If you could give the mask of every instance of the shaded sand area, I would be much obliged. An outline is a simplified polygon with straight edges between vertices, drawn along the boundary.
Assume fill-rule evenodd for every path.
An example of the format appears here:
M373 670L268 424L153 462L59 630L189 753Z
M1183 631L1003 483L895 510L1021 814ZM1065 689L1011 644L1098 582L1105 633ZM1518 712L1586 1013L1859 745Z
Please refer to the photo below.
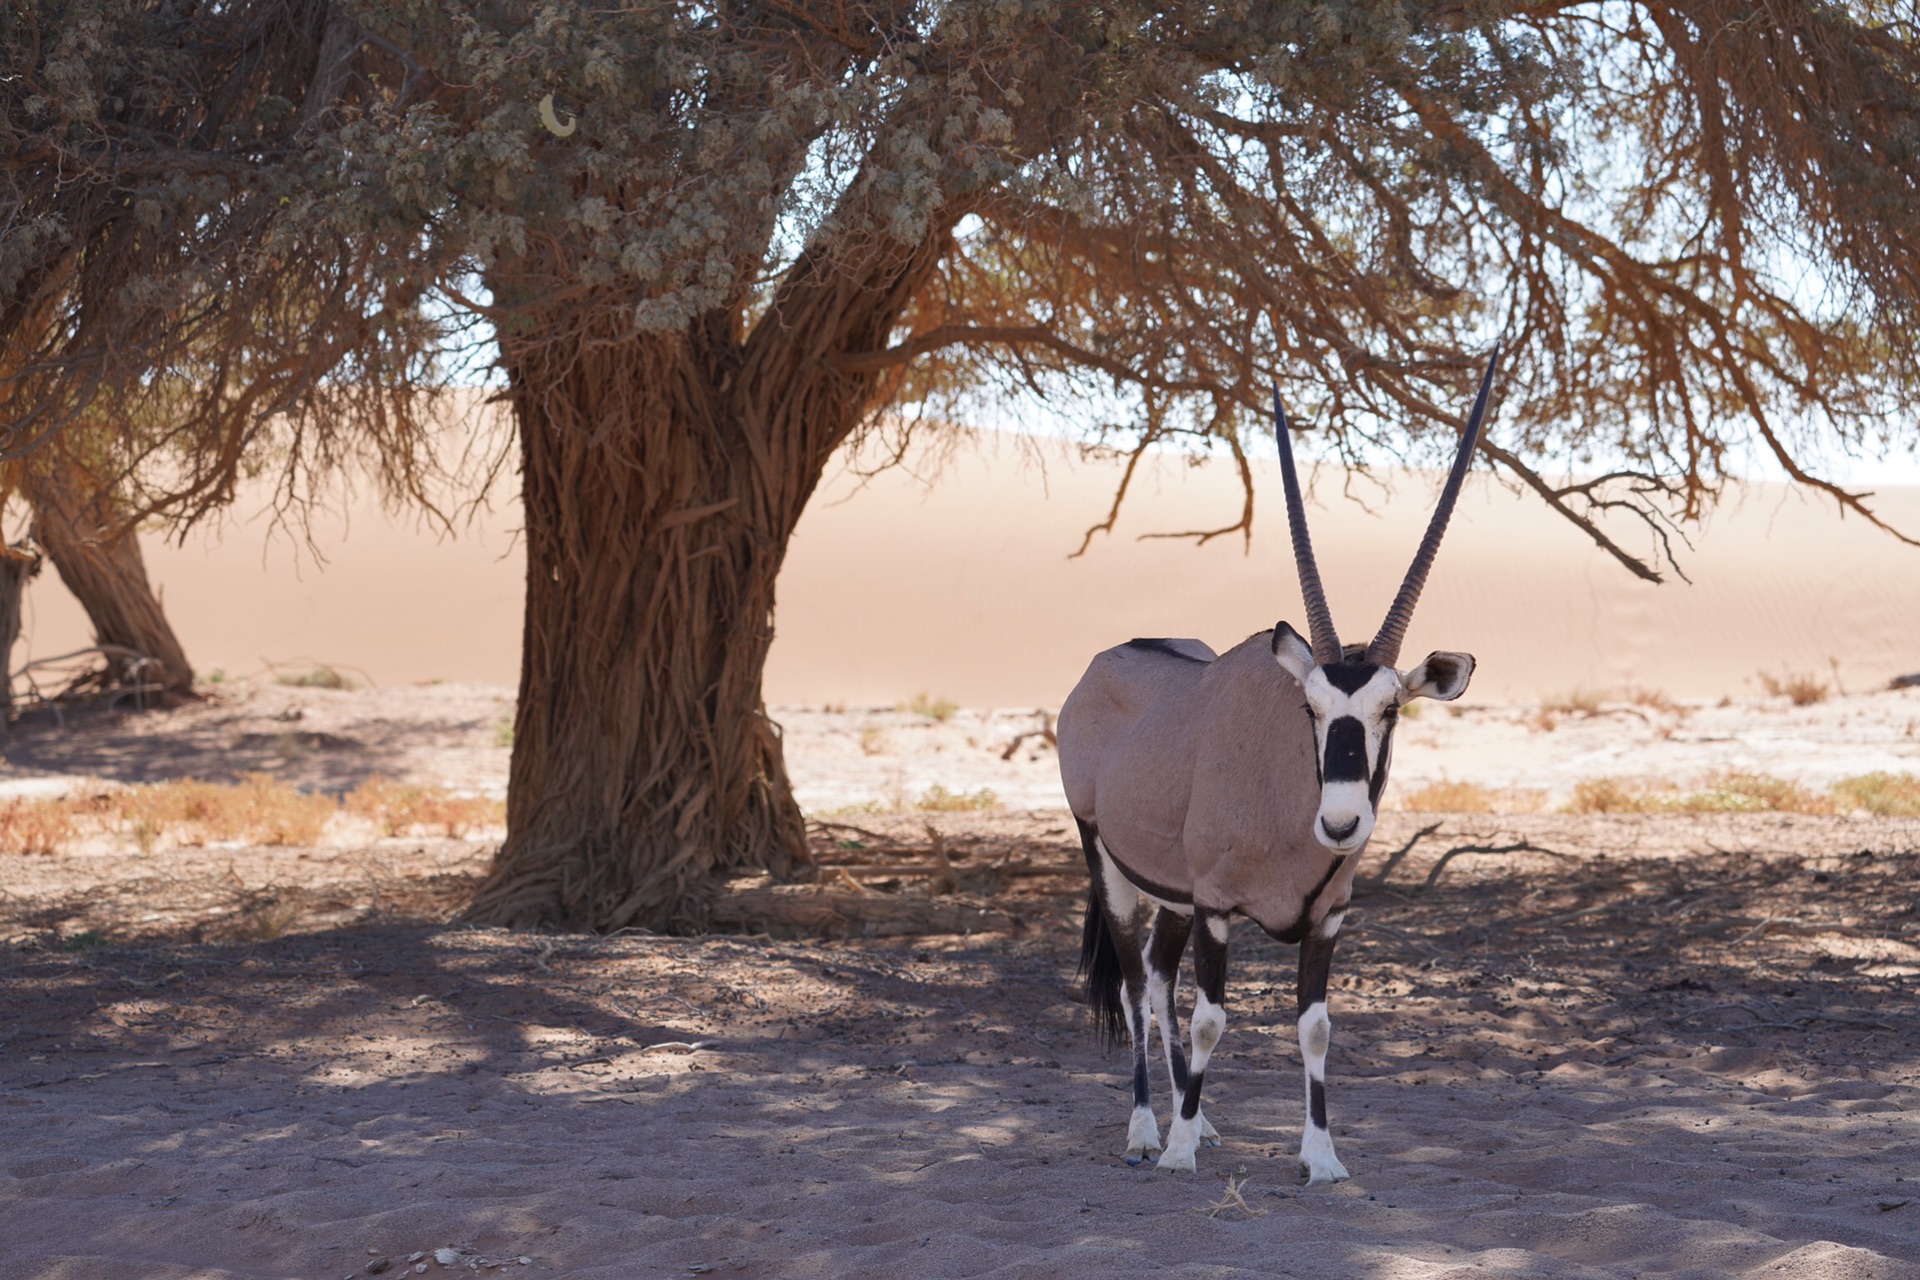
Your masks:
M1304 1189L1295 1166L1303 1093L1290 1022L1294 951L1236 926L1227 1033L1208 1078L1208 1111L1226 1138L1190 1176L1124 1166L1123 1056L1100 1048L1073 995L1084 874L1062 812L846 813L813 826L824 884L882 906L933 892L1001 923L989 933L809 941L767 936L531 935L464 927L453 918L490 853L485 841L338 838L312 848L90 846L0 863L0 1260L24 1277L673 1276L1646 1276L1915 1277L1920 1266L1920 820L1778 814L1620 816L1387 814L1336 960L1330 1110L1350 1183ZM412 711L321 691L265 689L220 706L24 733L20 752L51 779L63 749L140 778L205 764L271 714L342 742L276 757L318 786L465 757L480 789L503 758L487 693L427 690ZM170 758L155 723L189 738L200 715L205 755ZM997 765L1004 741L974 725L975 752ZM958 714L939 726L958 757L970 729Z

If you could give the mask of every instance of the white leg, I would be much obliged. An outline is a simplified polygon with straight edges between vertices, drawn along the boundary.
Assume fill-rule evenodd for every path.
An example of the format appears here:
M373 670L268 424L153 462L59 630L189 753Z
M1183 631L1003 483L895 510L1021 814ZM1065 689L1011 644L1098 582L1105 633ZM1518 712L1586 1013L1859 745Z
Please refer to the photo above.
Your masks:
M1150 1106L1148 1067L1150 1030L1147 1002L1135 994L1141 990L1130 980L1123 983L1123 997L1128 1011L1134 1097L1124 1158L1130 1166L1144 1162L1148 1153L1160 1151L1162 1147L1158 1126Z
M1176 1068L1177 1046L1177 1032L1173 1014L1174 1002L1177 998L1178 974L1164 975L1154 968L1149 957L1149 997L1154 1020L1158 1027L1169 1079L1176 1094L1181 1086L1181 1078L1184 1074L1184 1061Z
M1140 1164L1150 1154L1163 1150L1157 1121L1150 1107L1140 1106L1133 1109L1130 1122L1125 1157L1127 1164Z
M1312 1003L1298 1021L1297 1030L1305 1067L1307 1112L1300 1158L1311 1185L1346 1180L1350 1175L1336 1156L1328 1127L1325 1097L1325 1063L1330 1041L1330 1021L1326 1004L1323 1000Z
M1192 1024L1192 1051L1189 1066L1189 1081L1196 1082L1203 1076L1212 1051L1224 1032L1226 1021L1225 1008L1210 1000L1203 990L1198 997ZM1193 1116L1189 1117L1184 1113L1184 1104L1169 1130L1167 1147L1157 1165L1162 1169L1192 1171L1196 1168L1195 1153L1210 1128L1199 1111L1196 1100Z

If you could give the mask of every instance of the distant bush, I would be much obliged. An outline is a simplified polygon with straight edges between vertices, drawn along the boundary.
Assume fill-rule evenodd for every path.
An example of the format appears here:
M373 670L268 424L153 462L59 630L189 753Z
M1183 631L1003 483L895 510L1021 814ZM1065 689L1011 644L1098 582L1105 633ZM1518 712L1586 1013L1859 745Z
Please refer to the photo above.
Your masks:
M1404 807L1416 812L1496 813L1496 792L1476 783L1443 779L1412 791L1403 800Z
M75 834L76 824L71 804L63 799L12 799L0 808L0 854L52 854Z
M12 801L0 806L0 854L51 854L85 834L105 834L130 838L144 855L152 854L164 838L188 847L230 841L275 846L315 845L343 804L324 794L304 792L270 775L255 773L234 784L187 779L139 785L89 795ZM490 797L461 795L438 787L406 786L375 777L346 796L346 811L375 822L390 836L421 831L459 838L475 828L504 823L505 802Z
M987 788L968 793L955 793L940 785L936 784L925 792L915 804L915 808L923 811L940 812L979 811L999 809L1001 803L995 792Z
M1769 696L1786 696L1794 706L1807 706L1824 701L1830 696L1831 688L1828 683L1811 674L1787 672L1777 677L1766 671L1756 673L1762 685Z
M1835 785L1833 794L1839 808L1864 810L1876 816L1887 817L1920 817L1920 775L1876 772L1844 779Z
M360 688L359 683L330 666L319 665L306 672L278 674L275 679L281 686L316 688L350 691Z
M194 845L235 840L265 845L307 845L317 842L338 804L326 795L303 793L290 784L263 773L249 773L234 785L189 779L140 785L109 794L107 801L122 822L139 831L171 834L178 843Z
M1710 775L1689 791L1663 781L1613 778L1592 779L1577 784L1565 811L1578 814L1656 813L1769 812L1820 814L1833 812L1833 800L1790 781L1768 775L1740 772L1727 772Z
M914 695L901 709L942 722L948 721L959 709L958 704L945 697L931 699L923 692Z

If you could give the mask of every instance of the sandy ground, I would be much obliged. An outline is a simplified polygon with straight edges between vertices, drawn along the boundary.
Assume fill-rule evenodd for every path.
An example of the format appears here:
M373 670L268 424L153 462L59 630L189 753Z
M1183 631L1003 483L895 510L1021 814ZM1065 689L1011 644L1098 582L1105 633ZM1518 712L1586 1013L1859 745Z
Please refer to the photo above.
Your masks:
M453 917L490 853L485 841L335 841L313 849L90 849L0 863L0 1263L23 1277L285 1277L481 1273L587 1276L1643 1276L1920 1277L1920 822L1846 816L1575 817L1392 813L1383 818L1336 964L1330 1112L1350 1183L1304 1189L1295 1163L1303 1096L1290 1022L1294 950L1236 928L1228 1030L1208 1079L1208 1111L1226 1138L1190 1176L1124 1166L1123 1058L1098 1046L1073 994L1083 876L1060 810L866 813L862 800L992 787L1023 807L1052 758L1033 738L1000 756L1037 713L786 712L795 779L817 812L816 854L873 895L924 893L932 825L967 895L1014 921L1000 933L816 943L760 937L542 936L466 928ZM182 711L26 728L2 779L11 792L261 767L332 789L371 773L491 791L504 775L502 690L458 685L360 695L257 685ZM1502 786L1527 761L1544 788L1584 749L1642 732L1645 749L1687 752L1607 773L1708 772L1743 750L1771 768L1797 754L1844 775L1865 759L1913 760L1913 696L1883 693L1791 712L1784 703L1538 719L1538 708L1488 708L1415 721L1447 741L1403 747L1395 785L1451 741L1448 776ZM1517 743L1468 753L1460 740Z

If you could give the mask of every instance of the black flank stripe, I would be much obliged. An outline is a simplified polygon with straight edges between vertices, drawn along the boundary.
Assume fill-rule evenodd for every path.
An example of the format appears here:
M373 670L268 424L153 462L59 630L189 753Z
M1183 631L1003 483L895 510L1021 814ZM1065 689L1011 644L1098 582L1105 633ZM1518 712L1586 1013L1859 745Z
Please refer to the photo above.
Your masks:
M1137 874L1123 864L1108 844L1107 851L1114 864L1128 880L1145 893L1166 902L1182 905L1189 905L1193 902L1191 894L1159 885Z
M1165 655L1184 661L1205 665L1207 660L1183 651L1175 647L1170 640L1161 638L1136 638L1127 642L1126 647Z

